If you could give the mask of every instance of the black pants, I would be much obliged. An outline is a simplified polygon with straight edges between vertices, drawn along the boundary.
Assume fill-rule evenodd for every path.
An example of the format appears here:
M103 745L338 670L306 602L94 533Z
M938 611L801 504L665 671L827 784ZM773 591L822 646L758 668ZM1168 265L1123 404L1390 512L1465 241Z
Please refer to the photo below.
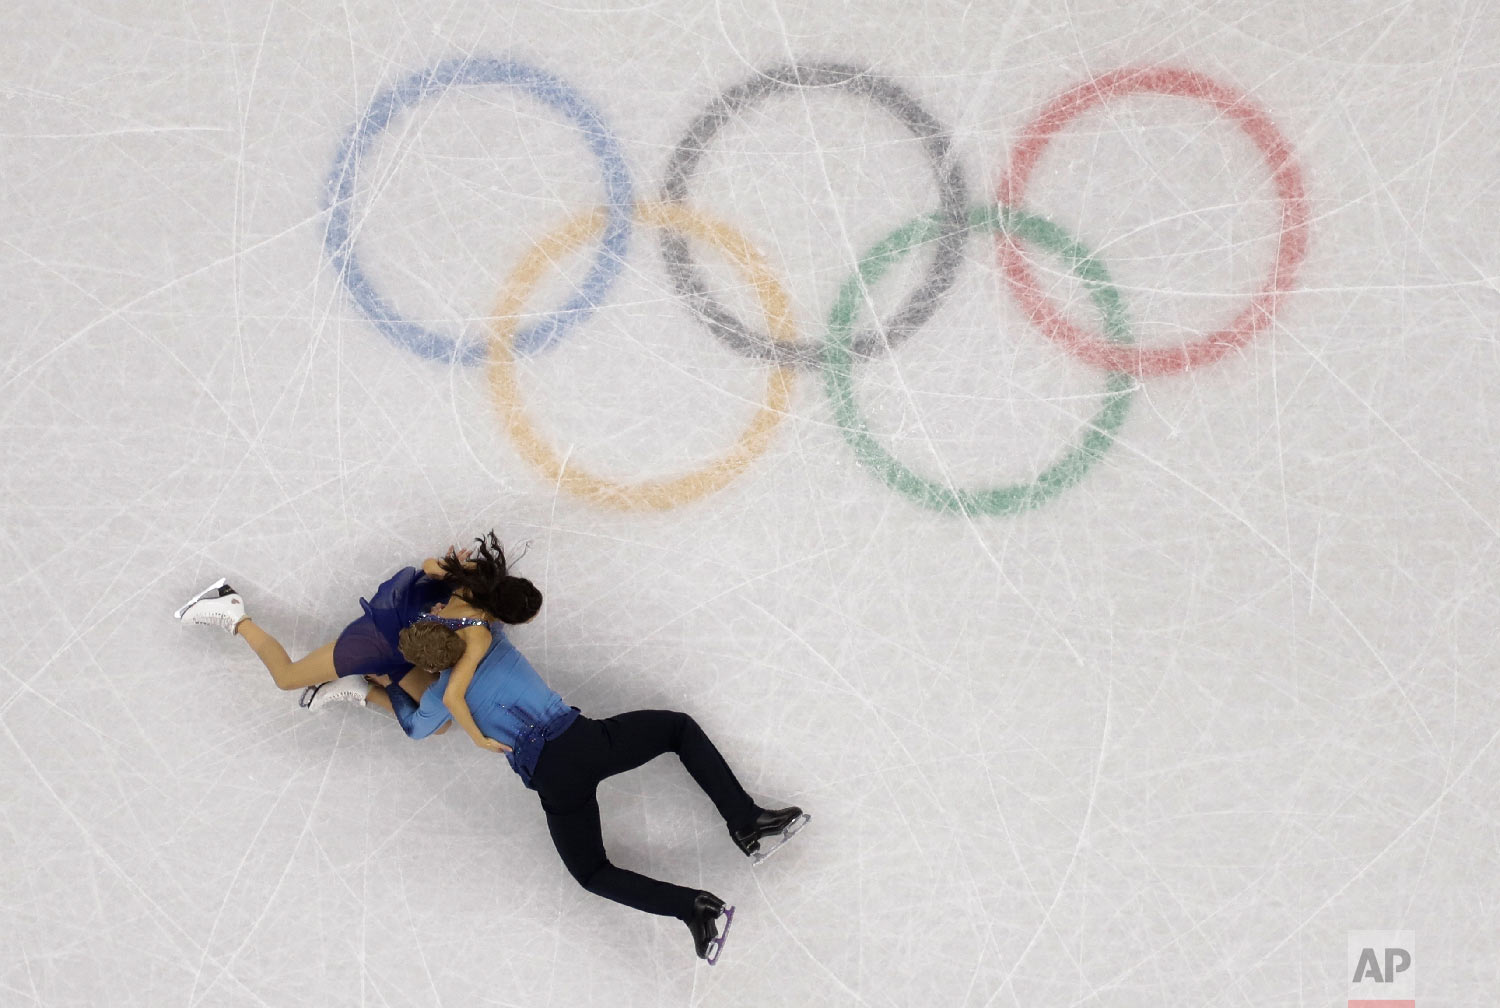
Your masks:
M730 829L750 825L759 811L712 742L692 718L676 711L635 711L600 720L580 716L560 737L546 742L531 780L546 814L550 835L569 873L591 893L649 913L688 919L697 890L666 883L617 867L607 860L595 790L602 779L636 768L667 751L676 753L686 769L712 801Z

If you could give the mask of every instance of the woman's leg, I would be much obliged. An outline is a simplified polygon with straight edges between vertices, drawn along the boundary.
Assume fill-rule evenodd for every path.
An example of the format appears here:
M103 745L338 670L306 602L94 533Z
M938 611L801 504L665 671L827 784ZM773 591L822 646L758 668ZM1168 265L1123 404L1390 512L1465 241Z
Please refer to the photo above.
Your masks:
M398 688L402 689L413 701L420 704L425 691L437 680L437 675L429 671L412 667L400 680Z
M676 711L645 710L629 712L600 721L609 744L602 768L601 778L631 770L666 752L676 753L685 768L711 800L731 830L746 828L761 811L740 784L726 761L700 726L688 715Z
M385 687L378 684L372 683L371 688L365 699L365 705L374 708L396 717L396 712Z
M337 678L333 660L334 644L326 645L295 662L290 659L286 651L279 642L247 617L238 623L234 631L245 640L267 668L278 687L284 690L300 689Z
M400 685L387 685L390 679L384 675L372 677L371 687L365 698L365 704L395 717L408 735L412 735L415 728L418 711L418 701L436 679L432 673L414 668L401 681ZM438 735L446 733L452 725L452 721L446 721L431 734Z

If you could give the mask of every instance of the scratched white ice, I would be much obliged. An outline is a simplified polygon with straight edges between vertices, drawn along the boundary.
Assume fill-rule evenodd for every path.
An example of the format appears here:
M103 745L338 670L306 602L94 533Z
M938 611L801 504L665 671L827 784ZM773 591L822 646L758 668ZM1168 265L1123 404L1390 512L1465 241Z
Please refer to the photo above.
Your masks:
M1490 1005L1500 976L1500 819L1497 376L1500 15L1480 0L1110 4L649 2L19 3L0 42L0 391L0 1004L22 1006L770 1005L995 1006L1328 1005L1345 998L1348 931L1414 930L1421 1002ZM667 757L601 788L608 852L619 865L716 893L739 908L719 966L698 963L685 927L589 896L558 862L534 794L458 732L416 744L373 710L300 711L238 639L170 620L188 594L222 575L296 655L331 641L386 574L493 527L547 599L514 639L562 695L594 716L665 706L694 714L759 799L803 805L815 819L776 859L752 870L679 764ZM1191 369L1110 371L1078 355L1108 334L1143 349L1219 347ZM1042 297L1085 342L1071 345L1024 309L999 259L1016 240ZM537 350L525 335L580 293L598 301ZM736 322L737 346L678 288L691 280ZM1023 190L1001 218L995 202L1029 149ZM779 375L763 356L771 339L799 342ZM661 223L693 236L664 256ZM872 350L840 364L845 336Z

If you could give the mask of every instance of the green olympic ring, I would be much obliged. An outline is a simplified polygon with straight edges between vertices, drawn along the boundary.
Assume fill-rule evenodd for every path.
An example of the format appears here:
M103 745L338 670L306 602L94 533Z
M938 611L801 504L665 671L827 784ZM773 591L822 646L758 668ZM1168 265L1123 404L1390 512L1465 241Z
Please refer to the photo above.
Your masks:
M852 374L853 325L860 306L867 302L865 291L911 251L943 234L944 222L936 215L914 219L885 238L862 257L855 274L843 285L828 319L828 332L822 347L823 374L838 424L859 461L891 487L931 510L969 515L1013 515L1038 506L1080 481L1113 443L1115 433L1123 423L1138 385L1131 373L1108 371L1104 403L1089 422L1081 439L1031 482L978 490L958 489L918 475L888 452L871 433L855 401ZM1060 257L1084 285L1094 305L1103 317L1105 334L1110 343L1133 343L1122 299L1103 266L1056 224L1016 208L989 206L969 211L969 227L1008 233Z

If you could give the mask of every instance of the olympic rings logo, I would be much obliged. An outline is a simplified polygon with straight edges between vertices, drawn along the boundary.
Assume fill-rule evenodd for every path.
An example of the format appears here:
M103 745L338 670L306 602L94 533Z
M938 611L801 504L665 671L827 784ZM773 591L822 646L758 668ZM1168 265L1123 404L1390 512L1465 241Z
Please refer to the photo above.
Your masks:
M768 448L778 421L789 409L792 384L802 369L820 373L840 428L860 463L890 486L932 510L964 514L1013 514L1035 507L1078 482L1110 447L1142 379L1185 371L1217 361L1269 327L1307 252L1308 209L1302 176L1289 143L1266 114L1246 96L1195 71L1171 67L1125 68L1093 78L1049 102L1021 134L990 205L972 206L961 168L950 155L947 129L903 86L870 70L836 63L798 62L768 67L716 96L694 120L672 152L658 200L639 202L618 140L594 105L553 74L514 60L467 57L443 61L379 92L340 146L327 184L325 252L358 309L384 336L422 356L470 365L486 364L496 407L521 456L557 486L606 508L665 510L700 498L728 484ZM1181 97L1205 103L1247 135L1266 164L1279 202L1280 226L1275 260L1260 289L1228 326L1174 347L1135 347L1123 299L1102 264L1057 225L1024 209L1027 186L1047 145L1076 118L1105 103L1139 93ZM360 262L353 217L361 160L398 116L454 87L511 87L563 117L580 132L604 177L603 207L577 215L527 253L505 281L491 315L489 344L463 340L403 317L377 289ZM854 392L853 360L883 352L924 326L954 283L964 244L975 231L992 233L1007 285L1034 325L1066 352L1106 372L1101 405L1072 444L1029 483L966 490L917 474L880 444L859 411ZM601 307L624 267L634 228L653 227L673 288L715 337L740 354L770 365L763 403L731 449L698 470L675 478L624 484L603 479L561 459L527 415L515 376L515 356L543 352ZM698 163L723 125L773 94L812 88L845 92L867 101L894 118L920 142L938 194L936 212L902 224L864 254L836 297L822 339L799 338L790 316L789 298L762 254L725 222L690 207L687 197ZM1020 249L1031 245L1061 260L1082 284L1101 320L1097 333L1080 328L1052 305ZM591 241L598 246L588 272L569 301L523 330L516 327L524 301L559 258ZM740 319L714 298L691 256L689 238L715 248L744 276L759 303L764 327ZM919 285L884 319L856 334L856 318L870 288L914 248L935 249Z

